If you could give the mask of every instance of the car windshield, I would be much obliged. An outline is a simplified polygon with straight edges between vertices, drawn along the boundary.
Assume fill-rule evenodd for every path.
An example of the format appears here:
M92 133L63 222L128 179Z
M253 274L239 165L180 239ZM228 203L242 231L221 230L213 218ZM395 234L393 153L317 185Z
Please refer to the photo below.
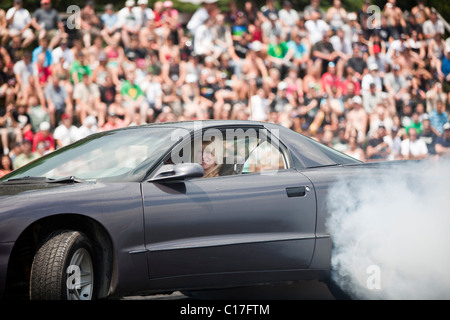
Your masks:
M53 152L22 167L3 177L0 181L4 181L12 179L22 179L28 177L44 177L48 179L60 179L64 177L73 176L79 179L88 180L106 179L113 180L132 180L152 167L158 159L168 151L176 142L170 139L173 128L136 128L124 130L109 131L93 135Z

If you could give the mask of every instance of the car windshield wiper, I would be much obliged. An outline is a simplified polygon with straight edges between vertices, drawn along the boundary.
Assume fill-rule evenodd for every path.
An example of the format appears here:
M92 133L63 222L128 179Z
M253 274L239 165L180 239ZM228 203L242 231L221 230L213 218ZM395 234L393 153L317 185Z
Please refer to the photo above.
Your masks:
M51 178L44 177L40 177L24 176L26 177L16 178L12 178L2 182L4 184L23 184L44 183L80 183L86 181L73 176L69 176L55 179Z

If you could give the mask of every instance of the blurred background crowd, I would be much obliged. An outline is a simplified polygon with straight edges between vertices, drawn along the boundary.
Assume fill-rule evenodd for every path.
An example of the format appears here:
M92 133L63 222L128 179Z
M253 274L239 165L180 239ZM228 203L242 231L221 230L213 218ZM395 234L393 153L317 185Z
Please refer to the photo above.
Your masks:
M441 15L424 0L417 0L409 10L401 9L394 0L390 0L375 8L367 0L356 10L346 9L340 0L333 0L331 6L325 7L318 0L299 6L287 1L227 1L225 7L216 0L200 0L194 12L186 17L171 1L128 0L120 4L105 4L100 11L94 2L88 1L78 8L61 13L53 7L51 0L40 0L39 8L29 11L22 0L13 0L10 8L0 10L0 112L1 152L0 176L40 156L96 132L145 123L213 119L231 119L265 121L283 125L363 161L435 158L446 155L450 149L450 126L447 112L450 98L450 38L446 37L449 26Z

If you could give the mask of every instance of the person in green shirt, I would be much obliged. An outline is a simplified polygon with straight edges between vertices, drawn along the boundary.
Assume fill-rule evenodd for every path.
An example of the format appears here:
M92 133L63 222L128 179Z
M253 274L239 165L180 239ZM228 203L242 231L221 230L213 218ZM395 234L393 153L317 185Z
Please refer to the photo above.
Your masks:
M417 134L420 135L423 130L423 125L421 121L420 123L419 115L417 112L413 112L411 116L411 123L405 128L407 133L408 131L409 133L409 129L412 128L416 129Z
M145 98L145 95L139 85L135 83L136 76L136 72L133 68L125 72L126 80L122 82L120 92L123 98L123 103L129 113L130 119L134 119L135 113L140 113L142 122L147 122L147 117L149 106Z
M281 35L277 34L273 36L273 40L269 42L267 49L267 60L272 66L280 71L281 75L285 74L290 63L287 57L287 55L289 48L287 44L284 40Z
M83 53L79 52L73 62L69 71L70 79L72 84L75 85L81 82L84 74L91 76L92 72L87 63L87 57Z

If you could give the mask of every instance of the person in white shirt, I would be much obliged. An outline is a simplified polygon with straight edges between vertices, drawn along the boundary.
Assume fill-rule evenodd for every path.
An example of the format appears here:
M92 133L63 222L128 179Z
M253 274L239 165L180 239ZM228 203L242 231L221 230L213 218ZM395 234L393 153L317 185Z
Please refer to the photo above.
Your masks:
M55 128L53 136L56 144L56 148L60 148L68 145L74 142L78 139L78 128L72 124L72 116L66 113L61 116L61 124Z
M309 34L309 40L311 44L312 45L322 40L324 35L330 28L329 26L324 20L320 19L321 15L320 11L315 10L311 15L311 19L306 21L305 23L305 27L307 30Z
M23 7L23 0L14 0L13 7L9 9L6 13L6 18L8 27L8 31L3 40L3 44L7 44L10 38L16 35L20 35L22 40L22 48L26 48L34 41L35 37L33 32L30 28L31 24L31 16L28 10Z
M155 15L152 9L148 7L148 0L138 0L137 4L139 5L134 7L133 8L132 10L135 15L137 19L137 24L141 26L141 27L145 27L147 25L147 21L149 20L153 20L155 19Z
M428 155L428 150L426 145L424 141L420 139L417 139L417 132L415 128L409 128L408 132L409 138L402 141L401 146L401 155L402 159L406 160L410 160L414 159L416 160L421 159L425 159Z
M121 35L123 43L125 48L130 46L130 37L135 36L137 37L141 27L139 24L139 20L133 8L135 5L135 0L127 0L125 3L125 7L120 10L117 14L118 20L118 27L121 28Z
M263 121L267 120L268 117L269 105L264 88L259 88L254 96L252 96L250 100L251 114L251 120L256 121Z

